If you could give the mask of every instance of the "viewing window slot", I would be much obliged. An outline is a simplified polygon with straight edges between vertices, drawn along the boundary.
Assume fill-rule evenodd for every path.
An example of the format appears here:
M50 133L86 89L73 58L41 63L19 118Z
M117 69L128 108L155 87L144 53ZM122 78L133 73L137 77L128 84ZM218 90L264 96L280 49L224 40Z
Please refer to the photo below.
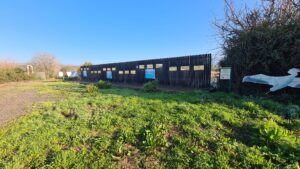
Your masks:
M147 69L153 69L153 64L147 64Z
M194 71L203 71L205 69L204 66L205 65L195 65L194 67Z
M181 66L180 69L182 71L189 71L190 69L190 67L188 66Z
M175 66L171 66L173 67L169 67L169 71L174 72L172 71L177 71L177 67Z
M163 66L163 64L156 64L156 68L162 68Z

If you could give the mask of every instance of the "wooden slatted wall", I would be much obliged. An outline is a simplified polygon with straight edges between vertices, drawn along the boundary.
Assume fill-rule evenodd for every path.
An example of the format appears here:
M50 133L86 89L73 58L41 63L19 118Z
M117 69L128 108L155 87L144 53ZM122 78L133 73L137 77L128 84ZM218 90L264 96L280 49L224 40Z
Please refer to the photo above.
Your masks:
M104 80L113 82L132 83L142 84L150 80L145 78L145 69L155 69L155 77L161 85L178 86L188 87L195 88L206 88L210 86L211 66L211 54L206 54L202 55L196 55L179 57L156 59L136 61L117 63L104 64L88 66L81 66L81 75L84 81L93 81ZM106 71L112 71L112 79L107 79ZM87 77L83 76L85 70Z

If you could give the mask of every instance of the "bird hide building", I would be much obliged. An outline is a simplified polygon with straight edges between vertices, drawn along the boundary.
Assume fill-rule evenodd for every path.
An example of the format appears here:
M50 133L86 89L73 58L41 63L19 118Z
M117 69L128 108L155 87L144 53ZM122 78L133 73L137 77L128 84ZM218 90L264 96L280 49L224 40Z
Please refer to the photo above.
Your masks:
M80 68L81 72L81 76L84 81L89 81L94 82L99 80L103 80L112 82L140 84L153 80L157 80L161 85L172 86L176 86L196 88L206 88L210 86L211 72L211 54L205 54L201 55L197 55L178 57L167 58L146 60L135 61L116 63L103 64L87 66L83 66Z

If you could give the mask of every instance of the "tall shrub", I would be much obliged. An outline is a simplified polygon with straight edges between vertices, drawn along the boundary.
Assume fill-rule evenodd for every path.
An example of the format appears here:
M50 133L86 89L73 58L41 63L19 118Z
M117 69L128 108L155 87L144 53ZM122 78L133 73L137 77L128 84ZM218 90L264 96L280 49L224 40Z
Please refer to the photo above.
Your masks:
M241 81L243 76L248 75L262 73L272 75L286 75L288 70L293 67L297 67L300 68L300 2L297 0L262 0L260 6L252 9L247 8L243 9L235 9L232 1L228 0L225 0L225 19L221 22L215 24L219 28L223 43L222 47L224 52L224 57L220 62L220 66L228 66L232 67L233 83L233 87L237 92L242 86Z
M33 77L26 74L22 69L18 68L10 68L4 69L0 68L0 83L9 82L20 81L29 80L33 79Z

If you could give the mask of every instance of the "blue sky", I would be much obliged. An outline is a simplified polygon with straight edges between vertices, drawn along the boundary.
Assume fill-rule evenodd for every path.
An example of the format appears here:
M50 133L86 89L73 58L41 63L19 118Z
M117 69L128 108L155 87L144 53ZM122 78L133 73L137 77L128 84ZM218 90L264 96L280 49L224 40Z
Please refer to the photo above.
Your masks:
M79 65L85 61L90 61L94 63L106 63L144 59L189 55L194 54L211 53L215 56L220 53L218 42L217 30L213 25L214 18L221 19L223 16L223 0L0 0L0 59L11 59L22 63L30 61L33 55L42 52L46 52L54 54L62 64L75 64ZM249 5L253 6L256 2L251 0Z

